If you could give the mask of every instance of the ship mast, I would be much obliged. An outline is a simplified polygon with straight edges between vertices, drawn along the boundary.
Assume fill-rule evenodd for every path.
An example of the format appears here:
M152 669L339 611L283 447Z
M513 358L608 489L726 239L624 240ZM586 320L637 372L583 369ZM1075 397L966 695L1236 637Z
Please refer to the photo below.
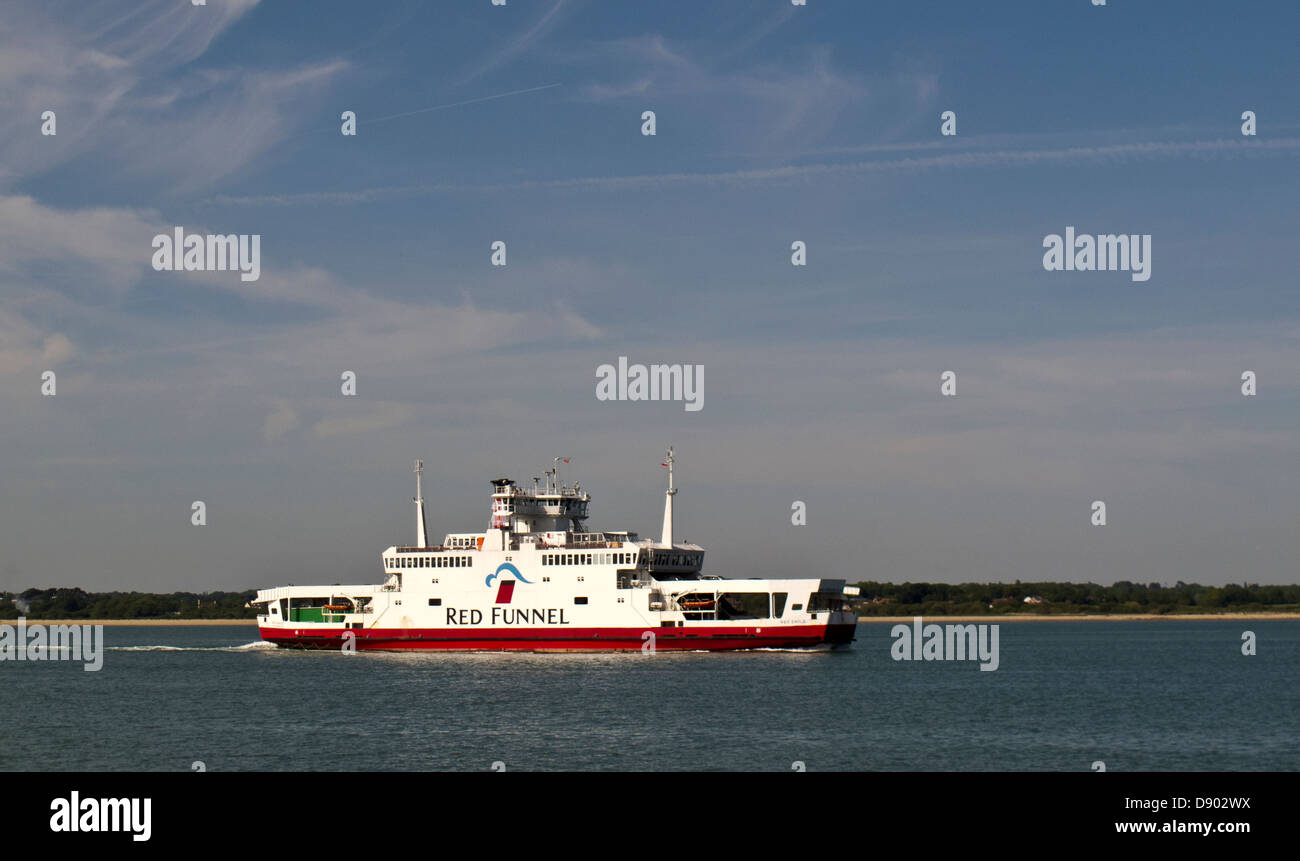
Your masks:
M414 500L416 505L417 547L422 548L428 547L424 502L422 494L422 480L423 464L422 460L416 460L414 471L417 477L417 494Z
M665 506L662 531L661 544L666 547L673 547L673 498L677 491L674 485L673 465L674 461L673 448L670 446L667 452L667 457L662 465L668 468L669 484L666 494Z

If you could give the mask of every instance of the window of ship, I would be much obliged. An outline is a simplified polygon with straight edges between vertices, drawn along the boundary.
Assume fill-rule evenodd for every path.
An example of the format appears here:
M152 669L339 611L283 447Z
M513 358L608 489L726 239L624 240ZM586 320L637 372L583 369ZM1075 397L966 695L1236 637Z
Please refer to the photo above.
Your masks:
M823 612L841 609L843 605L843 600L835 596L824 595L814 593L810 598L808 608L809 612Z
M431 598L427 600L429 606L441 606L441 598Z
M588 598L584 596L575 596L574 601L575 605L586 605L588 602Z
M773 593L773 609L772 616L777 619L783 615L788 595L786 592Z
M770 593L764 592L733 592L724 594L718 599L717 613L719 619L740 619L761 618L768 617L770 610Z
M677 605L682 612L686 620L711 620L715 618L716 602L714 594L710 593L690 593L677 597Z
M803 605L801 603L797 603L792 605L792 611L800 611L803 609Z

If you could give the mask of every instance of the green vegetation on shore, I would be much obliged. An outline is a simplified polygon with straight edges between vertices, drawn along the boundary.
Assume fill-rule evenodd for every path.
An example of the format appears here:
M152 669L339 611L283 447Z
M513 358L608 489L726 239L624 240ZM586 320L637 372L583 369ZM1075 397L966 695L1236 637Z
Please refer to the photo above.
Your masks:
M1179 582L1172 587L1154 583L1144 585L1121 580L1112 586L1052 582L1020 583L1008 584L881 583L858 582L861 593L858 603L859 616L1018 615L1097 615L1280 612L1300 612L1300 585L1264 586L1249 584L1213 587Z
M245 606L256 595L255 591L157 594L134 592L89 593L79 588L33 589L18 593L0 593L0 619L15 619L21 616L34 620L45 619L249 619L256 617L256 611Z
M1121 581L1111 586L1054 582L1022 583L1007 584L884 583L860 581L861 597L855 602L860 616L941 616L1190 614L1264 612L1300 612L1300 585L1264 586L1253 584L1212 587L1180 582L1173 586L1145 585ZM0 619L148 619L253 619L257 611L245 605L255 596L255 591L193 593L87 592L79 588L30 589L20 593L0 593Z

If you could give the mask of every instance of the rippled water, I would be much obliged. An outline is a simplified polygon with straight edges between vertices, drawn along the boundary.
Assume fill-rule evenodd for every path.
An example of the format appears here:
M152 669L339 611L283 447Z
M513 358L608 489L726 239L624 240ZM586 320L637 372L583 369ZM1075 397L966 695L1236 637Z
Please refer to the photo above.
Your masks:
M198 760L209 770L490 770L497 761L508 770L790 770L797 760L809 770L1087 770L1098 759L1110 770L1297 770L1300 763L1300 621L1003 622L998 671L981 673L974 662L896 662L890 658L890 624L862 623L851 651L810 653L771 651L719 654L598 655L321 653L276 650L256 643L254 627L107 627L103 670L88 674L79 663L0 661L0 768L11 770L187 770ZM1244 629L1258 635L1258 655L1240 654Z

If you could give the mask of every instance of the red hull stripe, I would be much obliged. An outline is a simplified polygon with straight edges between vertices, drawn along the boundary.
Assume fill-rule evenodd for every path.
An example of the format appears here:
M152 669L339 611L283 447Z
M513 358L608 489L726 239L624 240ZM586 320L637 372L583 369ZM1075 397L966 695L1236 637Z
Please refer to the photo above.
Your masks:
M717 650L802 647L852 642L855 624L771 627L579 628L570 629L452 628L424 629L352 629L357 650L492 650L621 651L642 649L646 630L655 633L655 648L661 650ZM303 629L262 627L260 631L263 639L278 645L301 648L338 649L343 645L344 628Z

